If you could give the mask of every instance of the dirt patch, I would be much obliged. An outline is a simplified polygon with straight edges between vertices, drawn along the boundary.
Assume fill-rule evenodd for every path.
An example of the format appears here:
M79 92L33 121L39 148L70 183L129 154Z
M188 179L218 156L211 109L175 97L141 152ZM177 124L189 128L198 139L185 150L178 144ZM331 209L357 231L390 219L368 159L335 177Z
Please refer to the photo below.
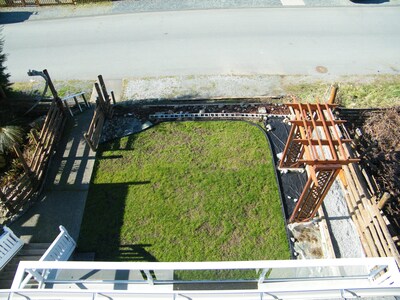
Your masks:
M221 247L221 251L225 254L223 255L231 255L232 251L234 251L239 244L241 243L242 239L242 235L239 230L235 229L234 229L228 241L224 243Z
M318 73L322 73L323 74L328 72L328 69L326 67L322 66L318 66L317 65L316 70Z

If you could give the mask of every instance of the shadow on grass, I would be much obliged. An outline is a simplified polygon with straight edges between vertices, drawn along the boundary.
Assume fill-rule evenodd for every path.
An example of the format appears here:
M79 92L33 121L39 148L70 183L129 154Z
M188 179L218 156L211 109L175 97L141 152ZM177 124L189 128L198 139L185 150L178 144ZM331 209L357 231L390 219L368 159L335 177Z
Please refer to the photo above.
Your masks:
M95 259L99 261L158 261L149 253L144 248L152 245L133 244L135 245L121 245L120 232L123 225L125 202L129 188L129 186L136 185L150 184L152 181L142 181L138 182L115 183L105 184L91 184L89 191L89 195L87 200L78 243L78 251L83 252L95 252Z
M126 140L124 139L118 138L116 139L101 145L101 153L98 153L98 158L109 158L108 156L104 156L101 154L105 151L127 150L133 150L134 148L134 144L136 139L137 134L132 134L128 136L127 135L127 139L126 143L121 140Z
M122 261L128 261L155 262L159 261L152 254L145 249L152 246L151 244L134 244L130 245L120 245L119 250L119 256Z

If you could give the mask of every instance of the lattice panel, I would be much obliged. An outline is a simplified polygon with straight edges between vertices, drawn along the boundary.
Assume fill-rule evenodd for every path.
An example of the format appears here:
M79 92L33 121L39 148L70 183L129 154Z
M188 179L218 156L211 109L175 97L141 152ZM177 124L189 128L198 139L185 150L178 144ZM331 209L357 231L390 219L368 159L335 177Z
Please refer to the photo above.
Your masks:
M282 158L281 168L294 168L298 167L297 161L303 156L303 146L301 143L297 143L292 140L295 139L301 139L301 135L298 127L294 126L291 127L291 132L289 133L289 137L290 141L288 141L289 146L288 147L285 154L285 157Z
M323 200L339 171L338 169L329 169L325 170L321 170L316 172L318 185L309 177L307 182L290 219L290 222L302 222L307 221L314 217Z

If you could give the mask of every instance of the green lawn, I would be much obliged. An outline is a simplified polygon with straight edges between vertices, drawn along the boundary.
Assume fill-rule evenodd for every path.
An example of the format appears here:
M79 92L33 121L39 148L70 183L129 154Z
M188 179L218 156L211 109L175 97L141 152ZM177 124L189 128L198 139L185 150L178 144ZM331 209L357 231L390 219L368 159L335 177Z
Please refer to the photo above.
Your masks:
M104 145L98 150L96 163L87 201L79 242L79 250L96 252L96 260L147 261L200 261L289 259L289 252L271 154L265 137L259 129L244 122L176 122L164 123L139 134L130 136Z

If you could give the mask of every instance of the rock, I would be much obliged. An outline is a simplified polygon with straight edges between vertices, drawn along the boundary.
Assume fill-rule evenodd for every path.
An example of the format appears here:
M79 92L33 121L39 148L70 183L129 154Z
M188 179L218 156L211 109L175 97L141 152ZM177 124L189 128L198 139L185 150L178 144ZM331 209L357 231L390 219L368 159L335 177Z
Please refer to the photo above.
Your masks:
M267 112L265 107L259 107L258 109L258 113L263 114L265 114Z

